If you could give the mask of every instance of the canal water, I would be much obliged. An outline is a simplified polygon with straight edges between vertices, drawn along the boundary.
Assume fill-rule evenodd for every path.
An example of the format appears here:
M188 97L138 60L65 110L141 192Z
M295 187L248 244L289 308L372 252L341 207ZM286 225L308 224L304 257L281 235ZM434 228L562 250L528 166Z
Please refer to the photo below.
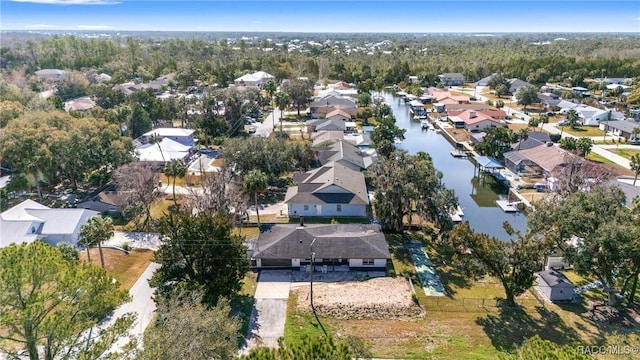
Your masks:
M496 206L495 200L507 198L508 189L496 183L490 176L474 177L474 165L467 159L454 158L450 155L454 147L444 136L432 130L422 130L419 121L411 121L408 105L403 101L387 93L383 93L384 101L389 104L396 119L397 126L406 130L405 139L399 146L412 154L422 151L430 154L436 168L443 173L443 181L447 187L454 190L464 214L463 219L469 222L472 229L478 232L485 233L502 240L509 240L509 236L503 228L503 222L508 221L512 227L523 232L526 230L526 217L521 213L506 213Z

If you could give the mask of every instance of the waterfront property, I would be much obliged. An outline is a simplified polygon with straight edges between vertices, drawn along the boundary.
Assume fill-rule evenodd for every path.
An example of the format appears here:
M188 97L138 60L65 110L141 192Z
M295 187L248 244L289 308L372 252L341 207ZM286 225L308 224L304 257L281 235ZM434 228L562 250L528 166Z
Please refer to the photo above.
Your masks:
M289 217L308 216L348 216L363 217L367 216L369 201L364 175L360 172L338 163L332 161L319 168L308 172L294 175L295 186L289 188L284 201L288 206L288 213Z
M553 270L546 270L538 273L538 284L536 287L538 291L544 295L546 299L553 302L558 301L571 301L575 296L575 285L570 281L560 272Z
M379 225L371 224L333 224L329 225L317 224L302 225L292 224L278 224L270 227L260 234L253 248L252 265L257 268L299 268L310 264L312 259L317 271L319 266L323 271L364 269L369 270L385 270L390 255L388 245Z

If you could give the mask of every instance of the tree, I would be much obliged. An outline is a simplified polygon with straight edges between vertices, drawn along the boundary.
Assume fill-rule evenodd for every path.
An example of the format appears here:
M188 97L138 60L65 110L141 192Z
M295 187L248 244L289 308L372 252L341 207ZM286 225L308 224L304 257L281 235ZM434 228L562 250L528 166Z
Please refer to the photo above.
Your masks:
M88 260L91 261L89 253L89 248L96 245L98 245L102 269L106 268L105 267L104 259L101 244L111 238L114 232L113 225L111 218L99 216L95 216L91 218L81 227L79 235L79 243L85 246L86 248Z
M576 346L566 345L559 345L551 341L542 339L539 335L535 335L534 337L527 339L515 353L511 354L500 354L499 359L502 360L532 360L536 359L555 360L588 360L592 358L589 355L581 353Z
M589 154L591 150L593 145L593 141L590 138L586 137L582 137L577 140L576 145L576 150L579 150L581 156L585 157Z
M283 130L282 125L283 117L284 117L283 113L285 109L289 106L290 100L289 95L285 92L277 92L275 96L275 103L281 112L280 121L280 132L284 131Z
M267 177L262 171L258 170L252 170L244 177L243 186L246 191L254 195L258 227L260 224L258 194L264 192L267 188Z
M404 217L408 219L410 224L415 209L421 219L433 221L444 233L452 228L450 213L457 205L457 199L453 191L446 189L441 180L442 174L434 168L432 160L428 154L421 152L414 156L410 155L403 151L396 150L389 156L377 162L368 170L376 191L373 206L375 214L385 228L393 231L402 232L404 228Z
M525 110L527 105L531 105L540 101L537 94L537 89L532 86L525 86L520 88L518 92L516 93L516 97L518 104L523 105Z
M213 307L205 307L202 303L202 293L194 292L160 304L157 313L157 319L144 334L144 349L139 360L168 360L177 359L194 360L227 359L234 358L238 350L238 338L241 326L240 321L234 316L230 316L231 308L227 299L222 299Z
M518 150L520 150L520 147L523 141L527 140L529 136L528 131L526 128L522 128L516 134L519 141L518 142Z
M144 214L144 220L142 224L142 229L148 229L151 218L150 206L157 197L157 193L158 179L152 165L142 162L137 162L122 166L115 170L113 176L114 180L120 189L131 192L130 207L124 210L127 212L138 209Z
M504 153L512 150L511 145L516 139L515 133L510 129L502 127L488 129L482 142L475 146L476 150L483 155L495 157L496 159L501 160L504 158Z
M630 162L630 168L634 173L634 179L633 186L635 186L638 176L640 173L640 154L636 153L631 157Z
M515 305L515 298L526 291L533 285L535 278L535 272L540 271L544 266L546 243L530 236L526 237L518 236L519 240L502 241L484 234L479 234L473 231L467 222L456 226L451 233L450 241L454 247L460 250L456 257L455 261L461 263L464 268L469 269L480 270L480 274L486 273L498 279L505 290L506 300L509 305ZM508 233L513 234L506 222L505 227Z
M537 119L533 117L531 117L528 122L528 127L532 128L535 131L539 125L541 121L541 119Z
M86 330L95 326L114 308L127 300L127 293L102 269L91 264L65 259L58 249L42 242L38 241L28 244L13 245L0 249L0 327L4 330L0 336L0 350L17 358L16 352L28 355L31 360L45 359L50 360L62 358L87 359L96 359L107 351L114 343L127 334L127 329L133 322L133 317L127 316L118 319L113 325L100 328L97 336L87 339Z
M187 167L185 163L180 159L172 159L165 164L164 173L169 179L173 178L172 190L173 194L174 205L177 207L177 201L175 193L176 179L178 178L182 178L186 175L187 171Z
M241 360L286 360L309 359L349 360L354 358L354 354L347 344L338 342L330 336L326 337L311 337L304 335L302 341L291 344L285 342L280 339L278 348L258 348L253 350L247 355L240 357Z
M574 109L570 109L567 113L566 116L567 121L571 128L575 130L577 128L579 117L578 113Z
M231 297L239 291L242 285L242 280L249 267L245 248L240 236L231 234L232 227L228 215L224 214L211 215L207 214L193 214L181 212L168 214L160 220L159 229L161 244L155 255L155 259L161 266L154 274L150 282L152 286L157 287L157 294L160 300L173 298L182 293L187 293L198 290L203 292L203 301L209 304L217 304L219 297Z
M561 148L567 150L572 151L577 149L577 142L576 138L570 137L565 137L560 140L559 144Z
M378 153L384 157L387 157L392 154L395 147L395 143L396 139L403 140L404 136L405 130L397 127L395 118L391 114L378 119L378 124L371 134L371 140Z
M509 88L507 85L503 84L498 84L495 88L495 95L500 98L501 97L507 96L510 95Z
M309 82L301 80L295 80L288 86L286 91L290 98L292 103L296 106L297 112L297 116L300 117L300 108L303 107L310 103L313 93L311 88Z
M275 126L275 111L274 100L274 96L277 90L277 86L273 80L268 80L263 86L263 90L267 93L272 110L272 122Z
M615 294L623 291L630 281L640 273L640 260L637 255L638 240L640 236L638 227L634 223L632 213L625 207L625 196L620 188L593 185L588 191L576 191L561 198L543 200L536 208L541 210L532 213L529 219L529 233L537 234L555 242L561 249L565 250L565 256L579 274L594 277L601 281L605 290L609 295L609 304L616 304ZM578 239L575 246L567 246L566 243L573 238Z
M130 126L129 126L131 137L135 139L139 137L143 134L151 130L152 126L152 120L148 113L140 104L137 103L133 105L130 117Z

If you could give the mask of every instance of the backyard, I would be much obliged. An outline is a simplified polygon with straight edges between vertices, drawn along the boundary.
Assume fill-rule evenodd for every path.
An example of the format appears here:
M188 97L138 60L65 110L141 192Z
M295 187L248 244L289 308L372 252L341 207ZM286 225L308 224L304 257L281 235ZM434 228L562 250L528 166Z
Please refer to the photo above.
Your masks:
M413 279L418 302L426 315L414 314L391 319L386 316L371 317L354 316L344 319L321 315L320 319L327 331L339 338L354 336L362 338L375 357L415 359L433 358L444 359L495 359L500 352L513 350L526 339L537 334L543 338L561 344L579 343L600 345L606 335L621 328L620 324L603 325L595 323L588 318L587 309L584 305L557 305L538 301L530 290L517 298L518 307L505 306L496 298L504 298L504 292L497 279L486 277L478 279L469 279L452 267L444 264L449 256L441 249L427 246L426 249L436 266L448 295L444 297L427 297L419 284L415 284L415 270L403 245L405 238L398 234L387 235L392 256L391 274L404 275ZM304 292L295 294L290 297L285 335L286 341L299 342L303 334L314 336L322 334L321 329L308 309L308 295ZM337 286L331 290L339 292L340 296L355 299L369 299L373 292L366 286ZM598 292L585 294L586 302L602 298ZM589 280L571 275L578 285ZM410 292L401 292L402 296L407 297ZM340 306L348 307L347 302L341 302ZM414 239L419 236L410 234Z
M133 250L126 253L121 250L109 248L102 248L105 264L105 269L109 275L116 279L120 284L121 288L126 290L130 289L137 280L147 268L149 264L153 261L154 252L150 250L138 249ZM100 257L98 248L90 248L91 263L101 267ZM85 262L87 258L86 250L80 253L80 259Z

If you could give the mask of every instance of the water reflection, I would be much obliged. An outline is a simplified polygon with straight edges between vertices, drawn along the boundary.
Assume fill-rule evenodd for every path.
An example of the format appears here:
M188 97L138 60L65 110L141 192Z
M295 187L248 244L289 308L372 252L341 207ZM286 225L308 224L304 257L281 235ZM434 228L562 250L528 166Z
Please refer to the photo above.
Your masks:
M489 234L503 240L509 239L509 235L504 230L502 226L503 222L508 221L512 227L522 231L526 231L526 217L520 213L505 213L495 205L495 200L506 199L508 190L502 186L489 176L474 177L475 169L474 165L467 159L458 159L451 156L451 152L454 148L442 135L432 130L422 130L419 122L411 120L409 113L409 108L404 102L385 92L382 96L390 106L397 121L398 126L406 130L405 139L400 146L412 154L422 150L429 153L433 159L435 167L443 173L443 181L447 186L455 191L465 215L464 220L469 221L471 227L477 231Z

